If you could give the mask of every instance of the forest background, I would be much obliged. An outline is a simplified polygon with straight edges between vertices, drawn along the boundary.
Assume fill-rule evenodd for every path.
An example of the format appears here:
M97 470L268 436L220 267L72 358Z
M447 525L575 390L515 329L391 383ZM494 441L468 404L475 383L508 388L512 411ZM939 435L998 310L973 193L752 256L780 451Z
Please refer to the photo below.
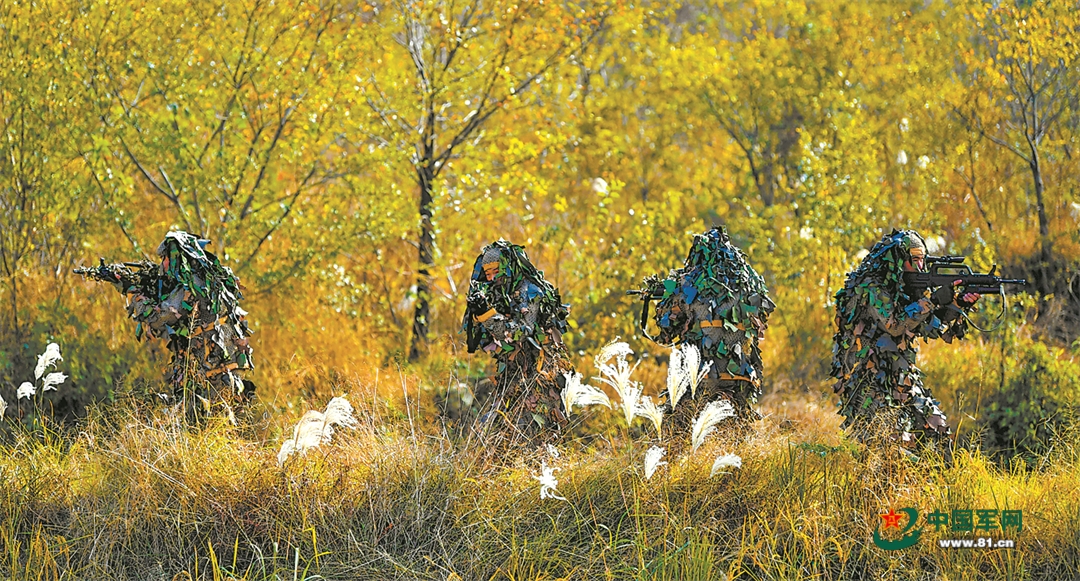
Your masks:
M723 224L765 277L778 306L764 344L767 389L817 387L827 374L833 328L832 297L863 251L893 227L918 229L939 253L964 254L977 270L995 265L1035 281L1028 319L1045 318L1036 339L1075 350L1080 236L1080 126L1077 6L1070 3L899 2L495 3L185 2L148 3L4 2L0 40L0 326L0 394L8 400L46 342L60 341L70 359L70 384L58 403L66 413L113 392L121 379L157 379L167 355L158 344L137 344L118 295L71 275L72 266L150 257L168 229L183 229L213 240L212 250L241 277L254 330L256 381L266 402L313 395L330 381L409 361L461 375L482 375L483 358L466 356L458 329L473 260L481 246L500 237L520 243L571 305L570 351L590 351L618 335L635 341L635 348L659 352L637 335L638 304L623 295L645 276L679 266L693 234Z
M645 277L680 265L694 233L723 224L765 279L778 306L763 343L766 394L800 394L828 408L834 294L866 249L894 227L920 230L937 253L963 254L974 269L998 268L1033 281L997 332L922 350L927 382L963 436L993 452L1037 454L1055 446L1045 430L1062 426L1080 400L1080 276L1080 6L1071 2L806 1L664 2L515 0L367 2L299 1L6 2L0 7L0 394L9 403L47 342L61 343L70 379L51 402L58 417L80 417L89 405L158 382L169 355L160 343L138 343L118 293L71 275L71 267L150 257L166 231L179 228L213 240L210 249L240 276L252 326L259 400L270 412L321 406L332 394L378 389L402 419L401 384L377 379L400 376L432 414L449 386L490 374L485 357L465 354L459 329L472 263L482 245L501 237L522 245L572 307L567 345L582 369L599 346L620 335L656 370L666 362L666 351L646 342L636 328L639 303L624 295ZM1000 304L988 297L976 319L989 324Z

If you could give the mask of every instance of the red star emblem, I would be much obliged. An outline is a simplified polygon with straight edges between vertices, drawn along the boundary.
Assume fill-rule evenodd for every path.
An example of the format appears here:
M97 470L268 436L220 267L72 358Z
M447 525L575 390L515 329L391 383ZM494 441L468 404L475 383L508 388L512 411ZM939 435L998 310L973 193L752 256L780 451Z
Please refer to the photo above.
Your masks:
M878 515L883 519L884 523L883 528L887 529L890 528L900 528L899 521L902 515L894 511L891 507L889 513Z

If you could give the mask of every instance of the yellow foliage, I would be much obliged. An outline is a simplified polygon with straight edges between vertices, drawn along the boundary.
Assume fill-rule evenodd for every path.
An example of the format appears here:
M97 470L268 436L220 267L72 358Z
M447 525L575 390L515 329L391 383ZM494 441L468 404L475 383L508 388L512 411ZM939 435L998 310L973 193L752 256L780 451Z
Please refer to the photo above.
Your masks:
M636 306L622 294L645 277L679 265L693 232L724 223L780 299L765 345L768 374L777 383L799 383L804 372L820 379L831 336L831 298L861 251L894 226L944 236L948 252L968 254L982 266L1019 261L1047 245L1069 262L1080 256L1074 177L1077 173L1075 99L1045 104L1042 132L1025 131L1014 94L1021 65L1028 62L1048 91L1076 86L1077 15L1069 3L950 3L717 1L675 5L590 2L578 6L536 1L451 4L421 1L388 5L244 1L222 5L190 1L94 3L74 8L49 0L0 6L0 109L0 322L11 340L3 358L8 383L47 336L78 343L71 317L98 334L109 332L112 355L136 353L115 297L103 302L66 273L72 265L150 256L168 228L190 229L212 239L214 251L242 278L256 331L257 383L279 404L334 377L367 377L408 353L420 280L431 305L428 337L454 354L430 353L436 367L453 357L479 369L485 361L463 356L457 329L473 258L480 247L499 237L526 244L530 257L560 289L577 324L566 340L576 352L621 335L652 349L636 333ZM1038 141L1041 186L1036 187L1030 168L1027 136ZM159 353L131 365L150 378L164 362ZM423 227L432 235L430 264L417 261ZM430 220L421 220L421 190L431 193ZM98 386L116 383L100 375L82 378ZM39 313L70 312L69 324Z

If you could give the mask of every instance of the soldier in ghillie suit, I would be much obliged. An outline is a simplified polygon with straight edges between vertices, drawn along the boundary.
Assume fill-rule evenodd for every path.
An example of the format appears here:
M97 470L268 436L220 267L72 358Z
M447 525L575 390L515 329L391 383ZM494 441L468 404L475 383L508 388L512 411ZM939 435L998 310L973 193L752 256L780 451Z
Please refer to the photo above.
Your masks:
M559 293L530 262L522 247L500 240L483 248L474 265L462 327L467 335L467 348L470 353L480 349L492 355L497 363L493 394L485 406L484 422L500 426L510 432L512 438L531 438L545 429L557 429L567 422L560 403L560 392L564 383L563 372L570 370L561 336L566 332L568 305L562 304Z
M175 231L168 233L156 251L161 260L160 265L149 262L105 264L103 260L99 267L76 271L93 279L113 283L128 299L127 310L130 317L137 322L136 337L141 340L147 335L165 339L173 357L166 378L178 397L191 396L191 412L201 407L205 412L214 404L223 404L231 414L232 405L253 395L253 384L241 378L237 372L253 369L252 350L248 338L251 333L245 320L246 312L237 305L242 296L237 277L205 248L210 243L185 232Z
M979 298L979 294L967 293L957 299L954 286L942 287L932 294L925 290L917 293L904 284L904 272L924 271L926 256L925 242L915 231L893 231L874 246L856 269L848 275L844 287L836 293L837 312L831 376L837 380L834 390L840 397L839 413L846 418L841 427L850 428L861 442L876 440L875 419L887 428L886 439L899 441L906 450L924 445L940 444L946 454L950 448L950 430L939 404L922 384L922 374L916 365L916 339L943 338L947 343L966 334L967 322L961 312L970 310Z
M710 401L725 399L731 402L741 419L755 419L759 417L753 406L760 396L763 367L759 346L770 314L775 308L763 279L749 264L743 252L733 244L724 227L714 227L703 234L695 236L689 253L682 268L672 270L665 279L655 275L646 279L641 293L646 301L642 315L642 331L650 338L664 346L692 344L700 351L703 366L708 366L708 372L695 394L682 398L672 411L670 401L665 404L676 430L688 427L701 408ZM649 300L658 300L653 318L659 330L655 337L645 331Z

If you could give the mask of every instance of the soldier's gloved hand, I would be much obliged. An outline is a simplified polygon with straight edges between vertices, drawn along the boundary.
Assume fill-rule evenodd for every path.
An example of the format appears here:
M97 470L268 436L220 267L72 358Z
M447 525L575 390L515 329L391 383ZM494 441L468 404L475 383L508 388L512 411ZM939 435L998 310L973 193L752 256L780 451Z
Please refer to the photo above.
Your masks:
M467 298L468 306L474 316L480 316L487 312L491 309L491 305L486 293L472 293Z
M950 305L954 302L955 295L954 294L954 286L941 286L932 293L930 299L938 307Z

